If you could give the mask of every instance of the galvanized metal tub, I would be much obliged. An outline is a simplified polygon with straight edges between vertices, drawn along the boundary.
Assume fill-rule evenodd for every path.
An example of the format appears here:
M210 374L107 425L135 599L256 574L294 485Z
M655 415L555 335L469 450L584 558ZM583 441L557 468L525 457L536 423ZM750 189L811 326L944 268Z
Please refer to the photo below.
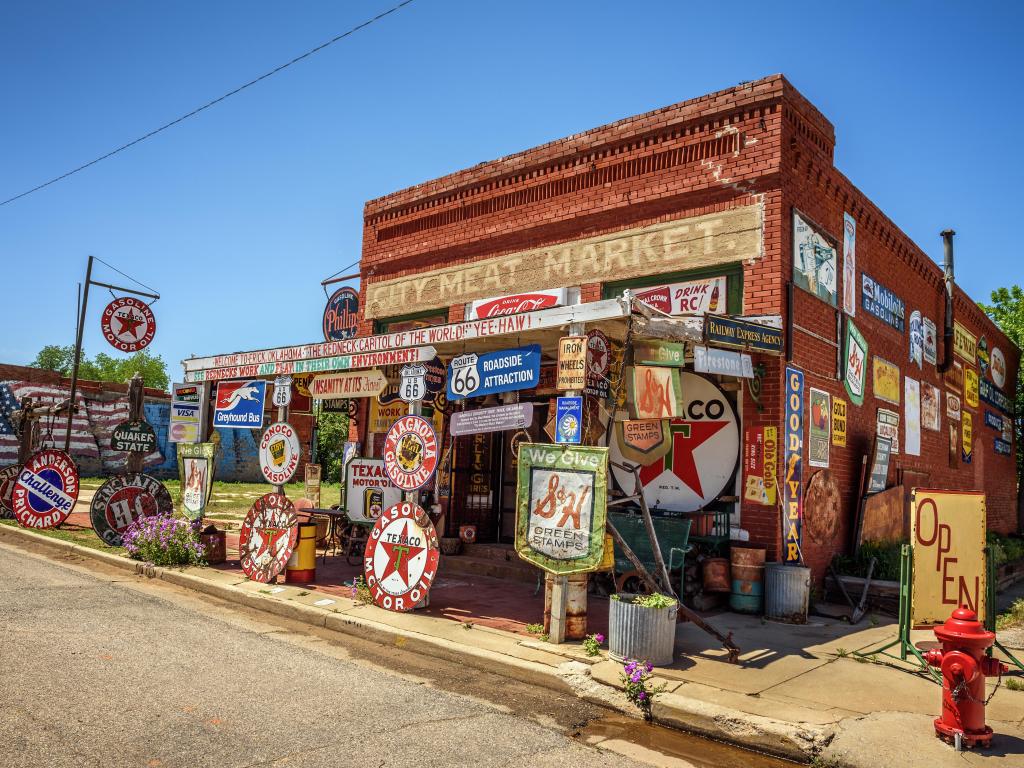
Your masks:
M619 593L620 599L610 599L609 618L609 655L618 661L643 660L657 666L665 666L672 663L678 609L678 605L656 609L635 605L632 601L638 595Z
M770 563L765 566L765 618L776 621L802 624L807 622L811 577L811 572L809 568L801 566L788 566L781 563Z

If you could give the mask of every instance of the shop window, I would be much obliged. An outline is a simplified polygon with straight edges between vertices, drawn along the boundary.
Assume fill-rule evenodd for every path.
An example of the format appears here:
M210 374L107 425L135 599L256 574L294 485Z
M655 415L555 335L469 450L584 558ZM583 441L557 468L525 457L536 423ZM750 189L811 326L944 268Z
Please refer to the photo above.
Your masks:
M374 321L374 330L375 334L401 332L439 325L448 324L448 311L435 309L386 319Z

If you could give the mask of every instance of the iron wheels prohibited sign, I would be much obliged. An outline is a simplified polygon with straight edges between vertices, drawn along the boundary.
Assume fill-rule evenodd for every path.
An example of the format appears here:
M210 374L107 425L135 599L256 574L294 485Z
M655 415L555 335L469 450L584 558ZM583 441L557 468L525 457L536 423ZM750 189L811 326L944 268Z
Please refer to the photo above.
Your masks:
M121 297L115 299L108 304L101 317L101 328L104 338L114 347L123 352L137 352L150 344L155 334L156 326L155 318L149 306L141 300L131 297Z
M254 581L266 583L271 581L283 570L297 541L297 520L292 503L283 494L269 493L256 500L245 519L240 532L239 547L240 566L247 577Z
M19 473L12 492L12 506L14 514L19 523L26 527L41 529L56 526L65 520L75 505L79 492L79 477L77 467L71 457L62 451L54 449L45 449L32 455Z
M438 458L438 448L436 435L429 421L419 416L409 415L401 418L390 428L386 436L383 455L386 471L393 484L402 490L411 491L423 487L430 479L436 469Z
M159 480L142 473L132 473L127 475L112 477L99 488L94 497L90 509L91 522L95 533L110 546L121 546L124 530L139 518L160 515L170 515L173 511L173 501L169 492Z
M388 508L374 525L367 542L364 559L364 575L373 600L379 607L394 611L410 611L427 596L436 574L439 557L437 532L423 508L411 502L401 502Z

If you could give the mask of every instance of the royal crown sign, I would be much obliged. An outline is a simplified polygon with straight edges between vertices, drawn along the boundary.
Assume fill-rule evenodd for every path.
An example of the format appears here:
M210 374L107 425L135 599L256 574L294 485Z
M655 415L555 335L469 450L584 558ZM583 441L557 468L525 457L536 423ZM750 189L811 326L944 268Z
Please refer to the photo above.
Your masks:
M448 399L455 400L535 387L539 381L541 354L539 343L522 347L479 355L473 353L457 356L450 362L447 391Z
M358 326L358 319L359 301L358 294L352 287L343 287L336 290L329 299L325 308L323 318L323 333L325 341L341 341L355 336Z
M132 297L119 297L110 302L101 314L101 330L105 339L115 348L123 352L137 352L148 346L154 337L156 328L155 318L149 306L140 300Z
M217 386L213 426L220 428L247 429L262 429L267 382L260 380L243 380L241 381L220 381Z
M71 456L59 450L45 449L32 455L21 469L12 491L12 508L15 517L22 526L37 529L51 528L63 522L73 510L79 494L79 477L77 467Z
M377 519L369 535L364 555L364 577L374 603L384 609L399 612L410 611L426 598L436 574L440 555L436 530L425 511L419 505L409 502L400 502L390 507Z

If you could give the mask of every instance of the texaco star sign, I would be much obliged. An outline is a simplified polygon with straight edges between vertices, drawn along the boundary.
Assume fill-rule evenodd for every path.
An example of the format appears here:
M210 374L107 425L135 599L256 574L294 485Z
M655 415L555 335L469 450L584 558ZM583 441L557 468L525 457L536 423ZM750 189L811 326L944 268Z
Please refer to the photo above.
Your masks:
M101 328L104 338L114 347L123 352L135 352L141 350L150 344L155 334L156 324L153 312L147 304L133 297L121 297L115 299L107 305L101 317Z
M435 576L439 559L438 539L436 530L422 507L411 502L400 502L387 509L375 523L368 538L364 558L364 575L373 600L381 608L394 611L410 611L427 596Z

